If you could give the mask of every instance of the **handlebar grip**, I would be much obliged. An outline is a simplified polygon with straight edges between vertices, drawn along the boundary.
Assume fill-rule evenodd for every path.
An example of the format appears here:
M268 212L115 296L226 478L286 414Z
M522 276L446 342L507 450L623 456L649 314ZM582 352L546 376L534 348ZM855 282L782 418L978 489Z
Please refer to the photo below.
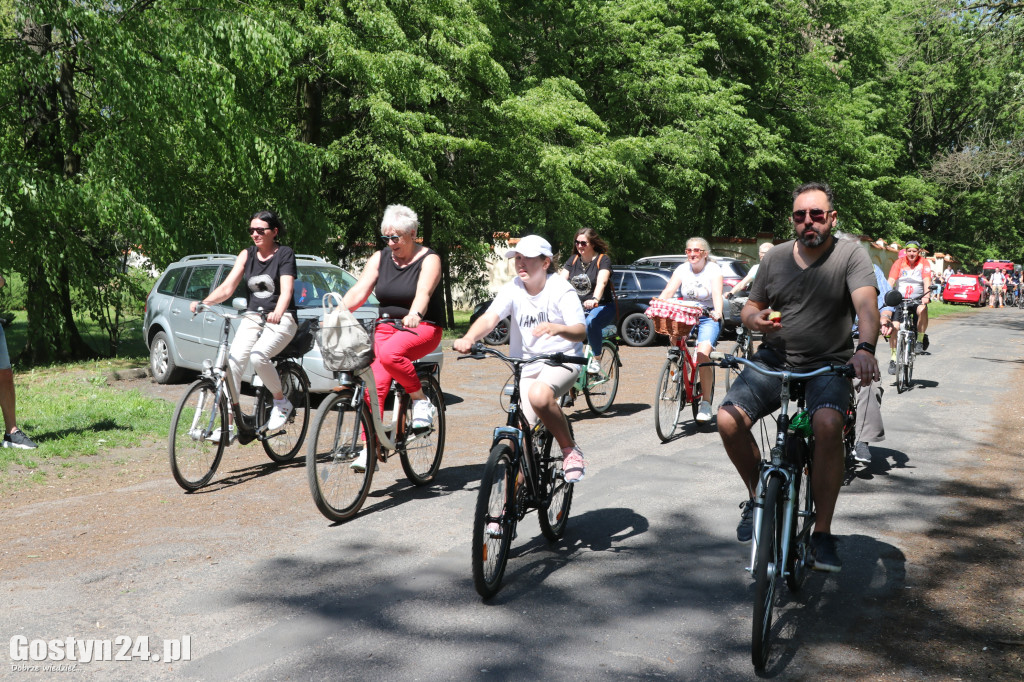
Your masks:
M572 364L583 365L587 363L587 359L584 357L567 355L563 353L559 353L551 358L557 364Z
M718 361L722 360L726 357L725 353L718 351L712 351L709 355L710 360Z

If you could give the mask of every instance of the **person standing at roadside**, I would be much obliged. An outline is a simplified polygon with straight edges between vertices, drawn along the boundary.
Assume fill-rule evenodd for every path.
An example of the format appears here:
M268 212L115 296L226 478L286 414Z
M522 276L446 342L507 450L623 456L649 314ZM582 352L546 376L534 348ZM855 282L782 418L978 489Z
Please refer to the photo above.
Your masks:
M0 324L0 408L4 417L5 429L2 444L4 448L31 449L37 448L37 444L18 428L16 418L16 398L13 371L3 326ZM6 280L0 275L0 288L6 285Z
M590 227L578 230L574 238L574 255L569 258L560 272L561 276L569 281L577 292L586 315L587 341L594 356L588 364L587 371L593 374L600 373L600 360L602 353L602 332L606 326L615 324L616 312L611 282L612 266L608 253L608 244Z

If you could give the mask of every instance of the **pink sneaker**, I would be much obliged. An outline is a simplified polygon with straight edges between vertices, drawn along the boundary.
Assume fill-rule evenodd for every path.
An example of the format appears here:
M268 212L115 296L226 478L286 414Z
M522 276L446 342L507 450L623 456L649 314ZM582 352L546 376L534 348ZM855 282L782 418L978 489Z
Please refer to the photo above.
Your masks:
M582 481L584 477L586 469L586 463L582 451L577 447L573 447L568 453L564 453L563 466L563 472L564 480L568 483L576 483Z

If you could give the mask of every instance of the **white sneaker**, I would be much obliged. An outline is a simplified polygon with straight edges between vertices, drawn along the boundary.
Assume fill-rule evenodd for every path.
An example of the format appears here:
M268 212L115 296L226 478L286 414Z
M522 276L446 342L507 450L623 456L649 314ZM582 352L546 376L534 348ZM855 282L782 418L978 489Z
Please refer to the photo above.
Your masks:
M238 436L233 423L228 428L229 437L228 439L227 446L237 442ZM209 441L216 442L220 441L222 436L222 427L217 427L210 435L208 439Z
M358 457L349 465L352 470L359 472L363 472L366 468L368 452L365 444L360 451Z
M430 429L433 425L437 414L437 410L429 400L417 400L413 402L413 416L411 428L415 431L420 431Z
M600 360L596 357L591 357L588 362L587 369L588 374L600 374L601 370Z
M267 430L277 430L283 426L293 411L293 407L286 397L280 401L275 400L273 408L269 419L267 425Z
M696 421L699 423L707 423L711 421L712 417L712 408L710 402L702 400L699 406L698 412L696 416Z

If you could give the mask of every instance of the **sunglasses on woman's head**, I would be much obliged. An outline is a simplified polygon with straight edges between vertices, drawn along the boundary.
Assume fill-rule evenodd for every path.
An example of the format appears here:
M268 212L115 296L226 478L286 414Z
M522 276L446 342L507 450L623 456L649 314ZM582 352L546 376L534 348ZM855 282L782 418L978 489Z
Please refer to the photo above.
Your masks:
M397 243L401 239L401 235L386 235L382 234L381 237L385 242L393 243Z

